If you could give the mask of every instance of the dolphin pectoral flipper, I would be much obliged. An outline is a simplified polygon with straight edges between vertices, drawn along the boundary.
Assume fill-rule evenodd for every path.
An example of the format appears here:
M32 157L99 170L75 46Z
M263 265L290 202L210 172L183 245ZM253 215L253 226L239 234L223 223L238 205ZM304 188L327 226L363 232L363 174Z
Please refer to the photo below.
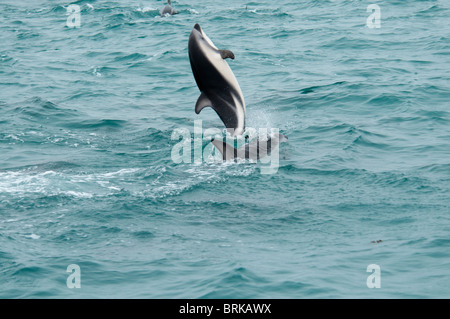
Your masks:
M195 110L196 114L199 114L202 109L208 106L212 107L212 103L209 98L208 98L204 92L202 92L197 101L195 106Z
M234 53L232 51L228 50L219 50L220 53L223 60L224 59L229 58L234 59L235 57Z

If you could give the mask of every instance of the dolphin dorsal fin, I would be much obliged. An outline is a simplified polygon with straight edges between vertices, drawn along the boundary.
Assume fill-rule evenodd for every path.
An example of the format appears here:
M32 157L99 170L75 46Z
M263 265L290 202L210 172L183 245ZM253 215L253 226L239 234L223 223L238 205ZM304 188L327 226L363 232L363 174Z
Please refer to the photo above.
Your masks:
M205 93L202 92L197 101L195 106L195 110L196 114L199 114L202 109L208 106L212 107L212 103Z
M229 58L234 59L235 57L234 53L232 51L228 50L219 50L220 53L223 60L224 59Z

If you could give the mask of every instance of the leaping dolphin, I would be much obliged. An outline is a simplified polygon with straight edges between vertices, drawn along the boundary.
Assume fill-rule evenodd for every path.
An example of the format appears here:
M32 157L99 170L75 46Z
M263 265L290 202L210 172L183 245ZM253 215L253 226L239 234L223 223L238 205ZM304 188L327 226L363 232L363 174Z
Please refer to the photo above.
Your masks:
M234 55L232 51L228 50L219 50L202 30L199 24L195 24L189 38L188 50L192 71L198 87L201 92L195 106L195 111L198 115L202 109L208 106L212 107L219 116L232 136L237 136L243 134L245 127L245 103L243 95L237 80L225 59L228 58L234 59Z

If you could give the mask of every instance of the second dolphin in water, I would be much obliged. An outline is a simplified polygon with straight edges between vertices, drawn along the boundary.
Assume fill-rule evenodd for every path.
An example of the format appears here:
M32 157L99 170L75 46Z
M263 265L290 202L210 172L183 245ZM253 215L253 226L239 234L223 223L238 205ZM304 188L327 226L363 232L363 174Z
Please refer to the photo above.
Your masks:
M232 136L237 136L243 134L245 127L245 103L243 95L237 80L225 59L228 58L234 59L234 55L232 51L228 50L219 50L202 30L199 24L195 24L189 38L188 50L191 67L197 85L201 92L195 106L195 111L198 115L202 109L208 106L212 107L219 116Z
M284 135L280 133L276 133L264 140L259 138L249 143L244 144L244 145L237 149L223 141L214 139L211 140L212 144L219 150L222 155L222 160L227 161L237 159L256 161L260 159L270 155L282 142L287 142L288 138Z
M167 4L160 10L160 15L162 16L169 15L173 15L178 13L178 11L174 10L172 6L171 7L171 2L172 1L168 0Z

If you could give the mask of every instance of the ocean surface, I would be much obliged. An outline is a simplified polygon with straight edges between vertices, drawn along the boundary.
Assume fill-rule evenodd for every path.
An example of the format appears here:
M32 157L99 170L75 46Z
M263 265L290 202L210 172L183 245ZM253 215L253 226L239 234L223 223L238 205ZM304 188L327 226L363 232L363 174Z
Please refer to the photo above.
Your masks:
M0 1L0 298L450 298L450 0L380 1L333 0L325 1L171 1L179 15L159 17L164 1ZM247 127L276 128L290 139L279 147L279 165L274 173L263 174L264 163L174 162L173 152L180 139L174 132L188 129L193 139L208 147L208 136L194 137L194 122L202 119L202 130L225 127L210 107L195 115L194 107L199 94L189 63L187 47L189 34L197 22L218 48L233 50L236 60L227 60L245 96ZM78 28L67 11L71 3L80 7ZM379 5L380 20L370 18L369 4ZM78 265L79 271L71 271L72 264Z

